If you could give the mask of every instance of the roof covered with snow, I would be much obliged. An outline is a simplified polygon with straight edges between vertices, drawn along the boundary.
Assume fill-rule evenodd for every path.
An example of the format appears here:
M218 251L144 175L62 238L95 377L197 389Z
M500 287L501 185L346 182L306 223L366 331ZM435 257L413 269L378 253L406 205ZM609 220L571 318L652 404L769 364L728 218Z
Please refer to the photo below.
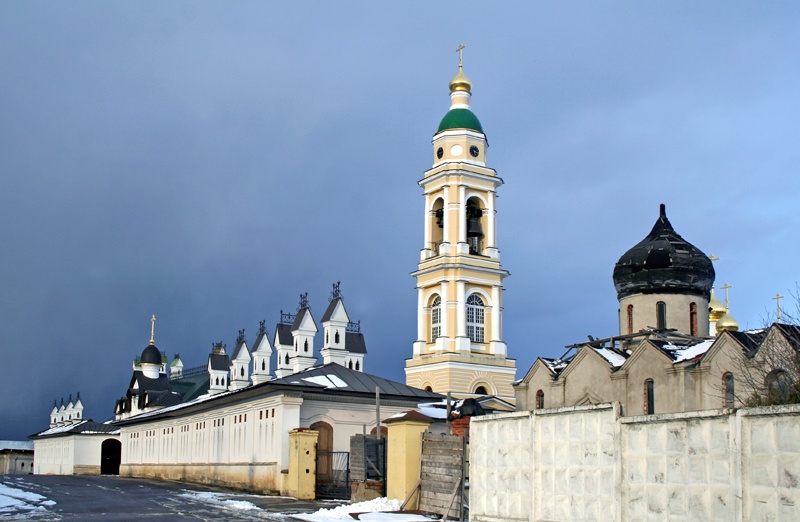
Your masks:
M98 423L88 419L76 423L53 427L30 436L32 439L79 434L84 435L112 435L119 434L119 428L113 424L109 423Z

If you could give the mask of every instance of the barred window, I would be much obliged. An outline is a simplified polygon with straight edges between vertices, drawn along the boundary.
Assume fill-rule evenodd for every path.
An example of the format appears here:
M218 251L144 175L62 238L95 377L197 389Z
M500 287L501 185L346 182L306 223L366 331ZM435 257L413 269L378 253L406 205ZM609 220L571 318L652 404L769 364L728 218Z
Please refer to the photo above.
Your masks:
M485 312L484 303L478 295L472 294L467 299L466 305L467 319L467 333L471 341L480 343L484 343L485 321Z

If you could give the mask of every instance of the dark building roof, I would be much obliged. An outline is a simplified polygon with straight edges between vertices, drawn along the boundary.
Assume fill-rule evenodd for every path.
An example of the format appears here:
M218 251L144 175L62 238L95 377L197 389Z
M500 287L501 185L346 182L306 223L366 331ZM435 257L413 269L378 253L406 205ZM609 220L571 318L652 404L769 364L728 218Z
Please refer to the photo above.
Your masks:
M171 390L169 378L164 374L159 374L159 377L155 379L147 377L139 369L133 372L129 387L132 394L133 390L134 384L138 382L138 393L141 393L145 391L167 391Z
M75 434L83 434L87 435L94 434L106 435L119 433L119 427L112 424L98 423L88 419L70 425L58 426L50 428L29 436L29 438L33 439L64 436Z
M750 331L740 331L726 330L725 332L731 336L744 346L746 353L750 354L755 353L766 335L766 330Z
M300 309L296 315L293 323L291 326L291 331L297 330L300 326L305 315L310 314L310 310L306 307Z
M701 251L685 240L675 231L667 218L663 203L660 207L660 215L653 228L647 237L623 254L615 266L613 274L614 283L619 299L636 294L669 293L690 294L709 298L715 275L711 260Z
M285 324L280 322L276 327L276 337L280 345L289 346L293 345L293 337L291 333L292 329L292 325Z
M209 363L212 370L223 371L229 371L230 367L230 360L227 354L213 353L209 355Z
M343 302L340 296L331 300L325 312L322 317L321 322L325 322L331 319L332 314L336 307L337 303Z
M348 352L356 354L367 354L366 346L363 334L359 332L346 332L345 343L345 347Z
M241 340L243 341L238 342L235 348L231 357L231 359L236 359L241 351L245 345L245 341Z
M258 349L262 342L262 340L266 340L266 343L269 344L269 339L266 332L263 332L259 333L253 345L253 352L259 351L258 350Z
M790 344L796 351L800 351L800 326L795 325L791 325L779 323L774 323Z
M201 395L207 393L210 385L210 375L206 372L198 374L179 378L171 380L171 385L173 390L181 395L184 401L190 401L195 399Z
M333 392L352 392L374 394L378 386L382 395L392 396L413 397L427 400L441 398L441 395L416 388L397 382L363 372L352 370L335 363L329 363L278 379L272 380L268 384L275 386L285 385L324 389Z
M154 344L149 344L143 351L140 360L140 364L149 364L162 365L162 356L160 352Z

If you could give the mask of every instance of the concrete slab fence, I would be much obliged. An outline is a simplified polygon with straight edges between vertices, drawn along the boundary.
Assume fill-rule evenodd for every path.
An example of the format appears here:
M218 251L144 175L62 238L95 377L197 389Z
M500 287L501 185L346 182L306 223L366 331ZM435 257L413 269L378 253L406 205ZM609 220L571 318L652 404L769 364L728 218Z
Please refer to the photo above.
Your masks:
M617 521L645 520L800 521L800 405L733 410L729 409L621 418L619 403L509 413L473 418L471 430L470 521L563 521L598 520Z

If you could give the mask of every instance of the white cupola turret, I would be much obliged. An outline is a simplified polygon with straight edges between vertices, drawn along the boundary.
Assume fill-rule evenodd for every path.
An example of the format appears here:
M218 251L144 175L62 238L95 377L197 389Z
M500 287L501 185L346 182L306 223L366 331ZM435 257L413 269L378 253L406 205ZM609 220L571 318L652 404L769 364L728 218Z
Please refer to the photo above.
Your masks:
M80 421L79 420L83 419L83 413L84 407L80 398L80 392L77 392L76 400L73 406L74 416L73 414L73 419Z
M275 375L278 379L293 374L294 342L291 330L296 314L284 313L281 309L280 322L276 325L275 336L273 344L277 353L277 361Z
M163 362L161 353L154 344L154 326L156 318L155 315L152 315L151 322L151 335L149 344L143 351L139 361L139 366L144 376L151 379L157 379L162 370L162 366Z
M294 353L293 362L293 372L296 373L312 367L316 362L316 356L314 353L314 338L318 330L311 313L307 298L307 293L300 295L300 302L297 313L291 328L291 332L293 340Z
M58 422L58 418L59 410L57 400L54 400L53 408L52 409L50 413L50 426L51 428L57 425L59 421Z
M227 391L228 387L228 375L230 367L230 360L225 350L226 346L221 342L212 344L212 352L209 356L208 361L208 370L210 379L209 384L209 393L211 395Z
M238 335L235 348L231 358L230 369L230 389L232 390L245 388L250 385L250 369L251 355L246 343L244 329L240 329Z
M66 405L65 405L63 397L61 399L61 403L58 409L58 423L63 425L66 421Z
M273 351L267 334L265 325L266 321L259 322L259 332L255 342L252 353L253 361L252 384L256 384L266 382L272 379L271 373L270 360Z
M173 359L170 364L170 374L169 372L170 379L176 379L182 377L184 365L180 357L180 353L176 353Z
M322 318L322 322L324 334L323 346L321 353L324 365L332 362L343 366L347 365L346 335L350 320L343 303L343 299L340 289L340 282L333 284L333 289L329 301L329 305Z

